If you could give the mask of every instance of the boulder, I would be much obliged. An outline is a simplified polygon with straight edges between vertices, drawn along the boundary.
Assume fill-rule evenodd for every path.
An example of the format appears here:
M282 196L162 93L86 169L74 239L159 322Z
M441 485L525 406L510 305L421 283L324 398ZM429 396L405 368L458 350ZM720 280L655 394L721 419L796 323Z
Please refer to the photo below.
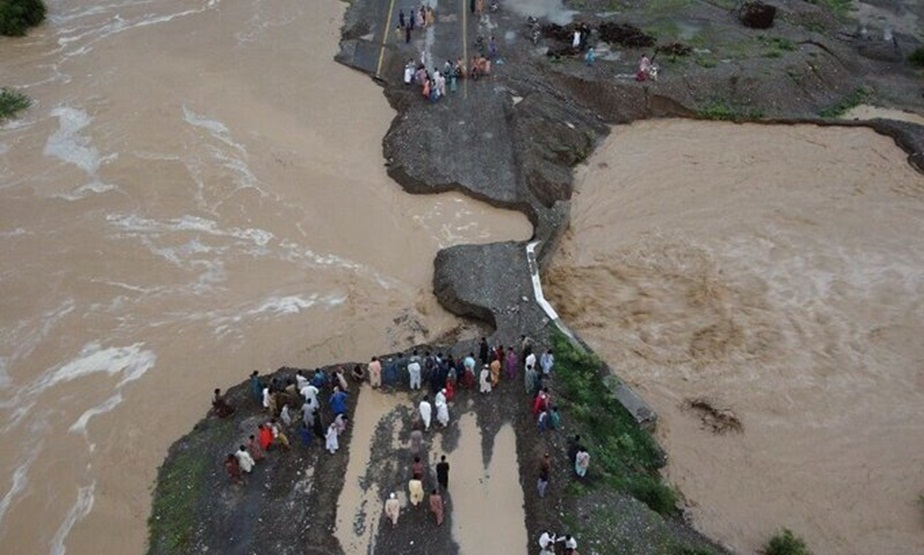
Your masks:
M749 0L742 3L738 12L740 21L749 28L762 29L772 28L777 9L776 7L757 0Z

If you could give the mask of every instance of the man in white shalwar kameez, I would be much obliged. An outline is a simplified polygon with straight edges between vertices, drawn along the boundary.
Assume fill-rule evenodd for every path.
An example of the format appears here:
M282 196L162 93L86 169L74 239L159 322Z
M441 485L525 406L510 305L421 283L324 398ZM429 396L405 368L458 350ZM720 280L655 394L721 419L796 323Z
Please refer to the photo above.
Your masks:
M251 473L256 463L244 445L241 445L239 449L235 454L239 464L244 473Z
M437 419L444 428L448 425L449 417L448 405L445 394L446 390L442 389L436 396L435 400L435 404L437 411Z
M338 449L339 449L338 430L337 424L334 421L328 428L326 434L326 448L330 454L335 454Z
M490 371L488 365L484 365L481 371L479 383L480 383L480 394L489 393L492 391L492 387L490 379Z
M424 396L423 400L419 403L419 412L426 431L428 431L431 423L432 413L432 406L428 400L428 396Z

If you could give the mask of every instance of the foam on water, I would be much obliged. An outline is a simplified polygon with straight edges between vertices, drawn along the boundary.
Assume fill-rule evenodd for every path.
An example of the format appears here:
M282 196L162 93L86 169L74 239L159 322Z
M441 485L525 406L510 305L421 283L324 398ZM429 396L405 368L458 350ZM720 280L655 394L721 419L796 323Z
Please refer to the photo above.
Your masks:
M86 429L90 419L98 415L108 413L121 403L123 400L121 393L117 393L101 403L83 412L79 418L70 426L68 431L72 433L81 433L86 435Z
M89 125L92 120L84 110L64 106L53 109L50 114L59 119L59 127L47 140L44 149L44 154L78 166L88 174L95 175L99 169L101 158L98 149L90 144L90 138L80 135L80 131Z
M7 512L15 500L23 491L28 483L28 473L29 469L39 453L41 444L37 443L28 453L24 462L17 466L12 476L10 489L6 493L0 501L0 524L1 526Z
M98 342L91 342L84 346L77 358L66 363L55 370L45 374L29 387L29 391L36 394L61 383L71 381L97 373L104 373L110 376L121 375L121 380L114 386L118 388L141 377L155 364L156 356L152 351L143 349L144 343L139 342L125 347L113 347L103 348Z
M8 364L9 366L8 358L4 356L0 356L0 389L4 389L10 386L11 382L8 371Z
M89 485L78 488L77 499L68 512L64 520L56 532L51 542L51 553L54 555L63 555L67 552L64 543L68 534L75 524L84 518L92 509L95 499L94 493L96 485L95 479Z
M211 136L245 154L247 150L240 144L233 140L229 129L221 122L196 113L191 110L185 105L182 106L183 116L183 120L189 124L207 130Z
M346 300L344 296L330 295L322 297L317 294L311 294L307 299L300 296L271 297L266 300L259 306L253 310L249 311L248 314L253 315L264 313L270 313L275 315L284 314L294 314L306 309L310 308L320 303L328 307L338 306Z

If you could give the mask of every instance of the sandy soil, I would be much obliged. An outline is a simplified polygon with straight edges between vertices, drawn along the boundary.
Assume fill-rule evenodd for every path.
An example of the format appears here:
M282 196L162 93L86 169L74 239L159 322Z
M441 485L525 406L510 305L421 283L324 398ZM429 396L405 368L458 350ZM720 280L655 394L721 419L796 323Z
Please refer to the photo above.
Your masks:
M554 306L661 414L659 436L671 457L667 475L685 494L698 528L742 552L754 553L777 528L785 526L804 536L816 553L899 555L924 550L917 498L924 486L919 470L924 462L924 348L919 340L924 319L924 252L919 247L924 228L924 178L912 170L893 141L867 130L805 126L777 127L682 121L652 121L614 128L613 134L578 173L571 230L544 281ZM687 407L700 398L740 419L742 432L714 433L702 413Z

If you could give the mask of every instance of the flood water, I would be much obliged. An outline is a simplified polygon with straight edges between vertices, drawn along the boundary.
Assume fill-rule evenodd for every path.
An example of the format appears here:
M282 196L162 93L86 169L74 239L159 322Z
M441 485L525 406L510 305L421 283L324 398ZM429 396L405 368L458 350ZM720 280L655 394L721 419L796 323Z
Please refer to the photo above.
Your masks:
M0 548L4 553L137 553L143 549L152 481L169 445L207 412L212 388L240 382L252 369L266 370L284 364L311 367L340 360L367 360L372 355L433 337L459 325L430 295L433 257L439 248L458 243L530 238L532 228L521 215L494 209L458 195L407 196L385 175L380 142L394 114L371 79L333 63L344 5L336 1L118 0L109 3L49 1L50 21L23 39L0 39L0 84L22 88L37 104L0 130L0 439L8 447L0 453Z
M684 493L698 528L743 553L756 553L777 529L787 527L805 538L814 552L849 555L921 553L924 547L918 496L924 489L924 347L919 339L924 331L924 177L912 170L895 142L868 129L750 125L664 120L619 127L578 173L571 228L543 281L549 299L559 312L660 414L658 437L671 456L666 477ZM744 431L715 434L687 404L700 398L739 417Z

